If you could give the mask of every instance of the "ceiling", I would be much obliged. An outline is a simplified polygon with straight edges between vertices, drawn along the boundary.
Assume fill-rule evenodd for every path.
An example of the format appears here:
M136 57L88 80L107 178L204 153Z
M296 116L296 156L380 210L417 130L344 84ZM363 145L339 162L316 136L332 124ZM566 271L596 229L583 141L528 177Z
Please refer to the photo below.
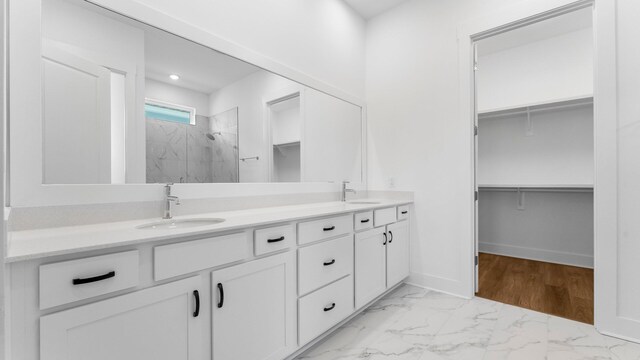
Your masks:
M478 41L478 55L481 56L524 45L530 43L551 38L572 32L592 27L593 10L589 7L584 9L575 11L543 21L539 22Z
M258 67L178 36L104 9L99 8L94 5L81 0L68 0L97 13L142 30L144 34L145 77L157 81L206 94L210 94L262 69ZM173 74L179 75L180 79L176 81L168 77Z
M207 94L211 93L262 69L255 66L166 32L145 26L145 71L146 77L155 80ZM180 75L180 80L174 81L168 77L172 74Z
M378 15L406 1L407 0L343 0L348 4L365 19L369 19Z

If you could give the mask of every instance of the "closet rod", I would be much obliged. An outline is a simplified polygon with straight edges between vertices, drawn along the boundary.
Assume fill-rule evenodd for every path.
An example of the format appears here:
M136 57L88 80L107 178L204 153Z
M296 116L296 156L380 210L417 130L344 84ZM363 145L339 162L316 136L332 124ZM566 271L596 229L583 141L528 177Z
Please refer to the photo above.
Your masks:
M557 187L553 188L549 187L479 187L479 191L505 192L552 192L575 193L592 193L594 188L569 188Z

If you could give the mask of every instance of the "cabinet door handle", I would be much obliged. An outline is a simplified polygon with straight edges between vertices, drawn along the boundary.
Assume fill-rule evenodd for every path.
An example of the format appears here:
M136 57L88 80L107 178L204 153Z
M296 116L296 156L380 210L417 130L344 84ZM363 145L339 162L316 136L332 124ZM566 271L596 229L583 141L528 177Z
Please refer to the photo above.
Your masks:
M402 211L401 214L406 214L409 212L407 211Z
M386 232L382 234L384 235L384 240L383 245L386 245L387 243L387 234Z
M334 259L330 260L332 261L324 262L323 264L324 266L328 266L333 264L337 261Z
M331 231L335 229L335 226L329 226L331 227L327 227L323 228L323 231Z
M328 307L325 307L324 310L326 312L330 311L334 309L336 305L337 304L333 303Z
M200 299L199 292L198 290L194 290L193 293L193 295L195 299L195 309L193 313L193 317L198 317L200 310Z
M273 243L283 241L285 238L285 236L280 236L282 237L272 239L268 239L267 242L269 243Z
M224 289L222 284L218 282L217 286L219 293L219 300L217 306L218 308L222 308L224 304Z
M367 223L371 220L369 219L364 219L359 222L363 223Z
M391 243L393 239L393 236L392 231L389 231L390 236L389 243Z
M78 285L90 283L100 281L111 278L115 277L116 274L115 271L111 271L105 274L87 278L76 278L72 280L72 284L74 285Z

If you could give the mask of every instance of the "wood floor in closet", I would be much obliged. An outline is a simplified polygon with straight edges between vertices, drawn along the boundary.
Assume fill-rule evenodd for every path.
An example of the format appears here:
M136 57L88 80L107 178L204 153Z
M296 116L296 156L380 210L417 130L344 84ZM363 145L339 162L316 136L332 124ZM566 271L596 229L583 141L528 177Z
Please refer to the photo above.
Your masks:
M479 291L476 295L480 297L537 311L590 324L593 324L593 297L594 289L593 270L584 268L490 254L481 253L479 260Z

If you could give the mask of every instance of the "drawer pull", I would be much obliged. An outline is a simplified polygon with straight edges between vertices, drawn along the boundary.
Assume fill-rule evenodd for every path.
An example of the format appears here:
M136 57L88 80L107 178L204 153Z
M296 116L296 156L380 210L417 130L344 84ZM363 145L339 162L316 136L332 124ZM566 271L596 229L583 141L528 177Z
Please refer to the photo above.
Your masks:
M327 227L323 228L323 231L331 231L335 229L335 226L329 226L331 227Z
M408 211L404 210L406 211L402 211L401 214L403 214L403 215L408 213Z
M273 239L269 239L268 238L267 243L273 243L283 241L285 238L285 236L281 236L281 237Z
M224 304L224 291L223 286L220 282L219 284L218 282L217 287L219 291L219 301L217 305L218 308L222 308Z
M337 261L334 259L330 260L332 261L324 262L323 265L325 266L329 266L335 263Z
M73 285L78 285L90 283L100 281L114 277L115 277L115 271L111 271L105 274L93 277L87 278L77 278L72 280Z
M393 236L392 231L389 231L390 236L389 243L391 243L393 239Z
M367 223L371 220L369 219L364 219L359 222L363 223Z
M324 310L326 312L330 311L334 309L336 305L335 303L332 303L332 305L328 307L325 307Z
M195 309L193 315L193 317L198 317L200 310L200 301L199 292L198 290L194 290L193 293L195 300Z
M384 235L384 240L383 245L386 245L387 243L387 234L386 232L382 234Z

